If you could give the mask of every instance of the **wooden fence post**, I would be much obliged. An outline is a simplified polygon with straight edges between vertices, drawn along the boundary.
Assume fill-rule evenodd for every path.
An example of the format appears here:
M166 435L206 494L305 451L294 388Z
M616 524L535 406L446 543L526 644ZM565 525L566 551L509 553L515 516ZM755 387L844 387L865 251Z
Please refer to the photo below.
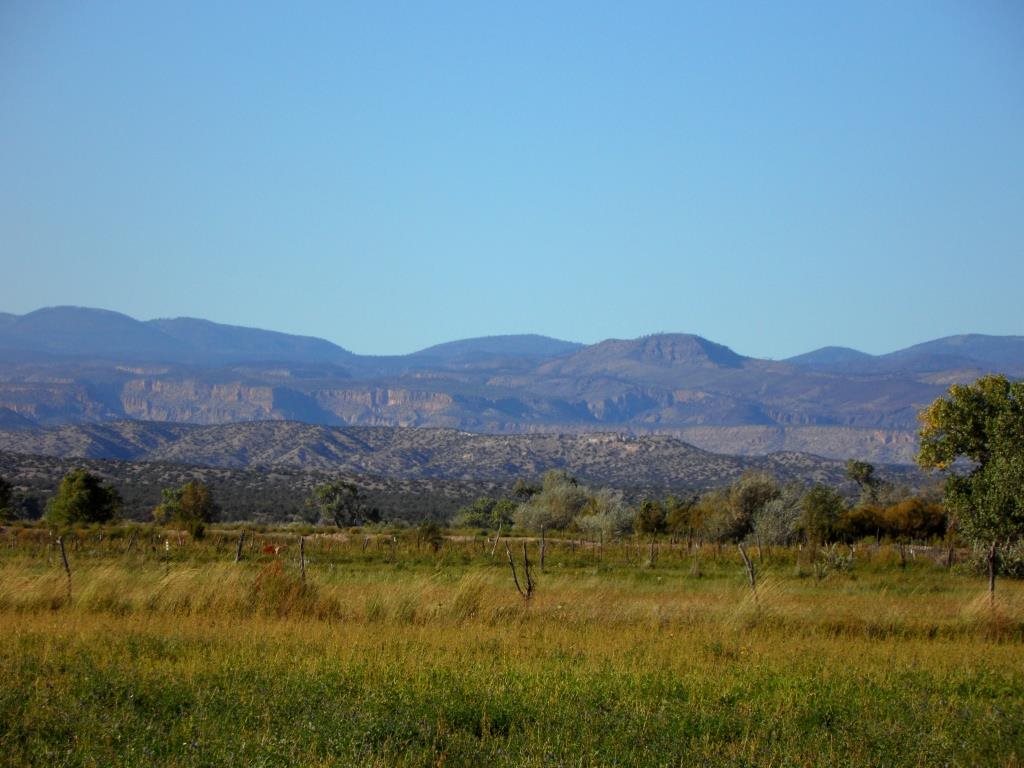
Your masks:
M71 571L62 536L57 538L57 543L58 543L62 559L63 565L67 578L67 591L68 601L70 604L72 597L72 580Z
M756 571L753 563L748 556L741 542L737 544L737 545L743 561L747 574L751 589L756 594Z
M525 598L526 596L520 585L513 557L512 557L510 549L506 542L505 547L508 560L512 573L514 583L518 593Z
M500 539L501 532L503 523L499 522L499 526L497 530L496 536L491 551L490 555L493 559L495 552L496 548Z

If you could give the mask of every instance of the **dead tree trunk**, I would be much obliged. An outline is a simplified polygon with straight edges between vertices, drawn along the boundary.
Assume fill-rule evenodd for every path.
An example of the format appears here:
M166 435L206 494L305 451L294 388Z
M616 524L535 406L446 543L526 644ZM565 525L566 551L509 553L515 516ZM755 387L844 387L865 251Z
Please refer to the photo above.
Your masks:
M535 587L532 576L528 556L527 544L525 540L523 542L523 559L525 587L520 583L512 554L508 544L506 542L505 547L508 560L517 592L527 601L531 598Z
M534 592L534 585L528 555L527 543L524 538L523 545L523 553L524 567L526 586L526 593L525 597L528 601Z

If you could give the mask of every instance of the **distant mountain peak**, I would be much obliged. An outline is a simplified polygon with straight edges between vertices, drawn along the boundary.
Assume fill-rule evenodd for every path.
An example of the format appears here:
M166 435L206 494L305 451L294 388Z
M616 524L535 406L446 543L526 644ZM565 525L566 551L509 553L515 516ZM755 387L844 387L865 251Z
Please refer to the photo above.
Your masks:
M283 361L310 363L346 363L354 356L351 352L333 343L317 337L295 335L249 327L216 323L208 320L188 317L149 320L146 325L158 328L167 335L189 346L196 354L206 357L212 356L223 362L248 362L254 360Z
M712 365L716 367L738 367L747 359L724 345L718 344L695 334L675 333L659 333L628 340L609 339L583 351L599 357L619 357L649 364L664 366L695 365Z
M669 363L685 363L697 361L707 361L723 367L734 367L740 365L746 359L728 347L714 342L695 334L672 333L646 336L640 339L643 354L646 358L665 361Z
M181 318L140 321L125 314L109 310L72 306L57 306L38 309L21 316L9 315L0 316L0 351L9 356L31 356L139 362L183 363L215 366L254 361L343 364L353 357L352 353L323 339L221 324L194 318Z
M187 350L179 341L124 314L109 310L65 305L41 308L0 324L0 349L46 355L111 359L151 360L180 359Z
M873 355L848 347L838 346L825 346L803 354L788 358L785 362L807 368L816 369L829 369L839 367L850 367L858 365L867 364L876 359Z
M56 305L40 308L19 316L15 316L15 321L19 324L37 326L55 326L69 322L110 322L131 324L139 322L126 314L112 310L71 305Z
M581 343L567 341L537 334L508 334L477 337L438 344L412 353L411 358L431 358L449 361L466 361L486 356L495 357L509 357L548 358L569 354L584 347Z
M1024 371L1024 336L998 336L973 333L945 337L925 342L882 355L872 355L844 347L825 347L787 359L787 363L818 371L841 373L872 374L907 372L920 373L959 370L998 370L1011 375L1021 375Z

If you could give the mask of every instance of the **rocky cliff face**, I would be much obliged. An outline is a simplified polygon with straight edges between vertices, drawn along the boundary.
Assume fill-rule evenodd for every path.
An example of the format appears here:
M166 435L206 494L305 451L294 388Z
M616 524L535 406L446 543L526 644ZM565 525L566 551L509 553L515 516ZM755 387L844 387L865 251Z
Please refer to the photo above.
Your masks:
M33 423L42 425L104 420L120 417L120 408L108 401L86 383L79 382L67 377L55 377L41 380L0 381L0 407Z
M127 375L117 386L93 387L59 376L44 381L0 382L0 406L12 425L21 420L24 425L101 422L124 417L169 423L210 424L272 420L294 420L330 425L445 427L500 433L556 431L589 432L609 429L636 434L647 432L676 435L699 447L718 452L753 455L779 450L807 451L840 458L854 456L878 462L912 462L915 448L914 430L900 427L913 420L913 409L882 415L868 413L825 415L802 413L799 408L767 406L733 396L696 389L668 389L622 385L595 387L576 395L548 397L519 392L496 392L488 396L466 392L446 392L415 387L348 383L344 387L313 385L303 389L300 382L256 384L238 380L211 382L196 377Z
M249 421L286 417L275 412L274 387L265 386L246 386L238 382L219 384L207 384L191 379L178 380L146 379L135 379L125 383L120 397L124 415L141 420L210 424L237 421Z

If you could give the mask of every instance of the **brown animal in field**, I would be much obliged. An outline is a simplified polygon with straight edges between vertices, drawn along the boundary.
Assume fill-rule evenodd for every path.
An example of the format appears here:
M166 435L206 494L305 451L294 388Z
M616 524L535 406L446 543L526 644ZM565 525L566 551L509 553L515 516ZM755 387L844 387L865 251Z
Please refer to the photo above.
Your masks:
M281 551L286 548L286 545L272 545L268 544L263 546L261 552L265 555L277 556Z

